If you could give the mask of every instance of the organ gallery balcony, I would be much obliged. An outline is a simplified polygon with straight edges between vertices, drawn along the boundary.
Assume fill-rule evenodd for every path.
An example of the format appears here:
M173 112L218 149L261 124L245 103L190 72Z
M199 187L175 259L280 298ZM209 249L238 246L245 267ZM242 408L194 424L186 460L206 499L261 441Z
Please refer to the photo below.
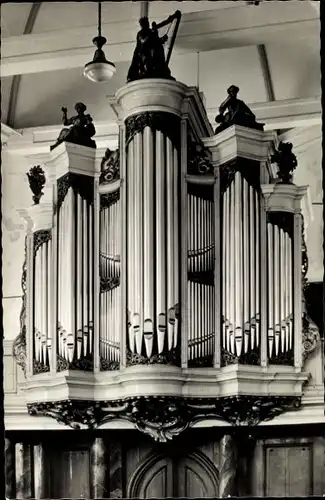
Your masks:
M306 360L319 341L319 333L304 309L304 291L306 268L302 208L307 189L278 179L275 161L270 161L277 148L276 136L261 129L233 125L214 134L197 90L175 81L151 79L129 83L116 93L116 105L119 116L119 149L114 152L108 150L100 163L95 149L66 142L54 149L43 166L51 197L22 212L29 230L26 240L26 260L23 271L23 290L22 331L15 343L15 356L25 370L26 380L22 387L30 415L46 415L73 427L92 427L106 425L113 421L128 422L159 440L166 440L187 427L211 419L238 425L254 425L288 411L299 412L304 389L311 375Z

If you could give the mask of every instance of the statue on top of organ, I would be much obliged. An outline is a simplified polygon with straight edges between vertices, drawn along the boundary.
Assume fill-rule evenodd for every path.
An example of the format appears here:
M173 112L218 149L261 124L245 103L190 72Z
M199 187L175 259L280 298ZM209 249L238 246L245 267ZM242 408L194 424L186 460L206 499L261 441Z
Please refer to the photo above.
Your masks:
M246 104L237 98L239 90L238 86L232 85L227 89L228 96L224 102L219 106L219 114L216 116L215 121L221 124L215 129L215 134L217 134L229 127L233 125L238 125L263 131L264 124L256 122L256 117Z
M158 24L153 22L151 28L149 22L148 17L142 17L139 21L141 28L137 35L137 41L132 60L127 77L127 82L129 82L145 78L153 78L174 79L171 75L170 70L168 66L177 32L181 16L180 11L176 11L173 15L169 16L166 20ZM160 36L159 29L168 26L168 31ZM172 33L170 38L168 34L172 27Z
M63 113L62 122L64 126L70 126L70 128L63 128L60 133L56 143L49 147L51 151L63 142L68 142L93 148L96 148L96 143L92 138L96 133L92 118L89 114L84 114L87 108L81 101L75 104L75 108L77 115L70 118L67 117L67 107L62 107L61 109Z

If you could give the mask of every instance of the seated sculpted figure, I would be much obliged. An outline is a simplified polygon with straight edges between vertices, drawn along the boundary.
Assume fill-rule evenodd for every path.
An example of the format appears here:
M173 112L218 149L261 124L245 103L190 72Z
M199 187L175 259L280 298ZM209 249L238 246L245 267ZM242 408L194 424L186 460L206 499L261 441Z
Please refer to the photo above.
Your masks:
M86 107L83 103L79 102L75 104L75 108L77 115L70 118L67 117L67 107L62 107L61 109L63 113L62 123L66 126L70 126L70 128L63 128L60 133L56 143L49 148L52 150L63 142L68 142L85 146L96 148L96 143L92 138L96 132L92 118L89 114L85 114Z
M154 22L151 29L150 27L148 17L144 17L139 20L141 28L137 35L137 41L132 60L127 77L128 82L144 78L172 78L167 64L165 58L164 50L163 46L166 42L168 38L167 35L160 38L158 32L157 26Z
M256 123L256 117L245 103L237 98L239 87L232 85L227 89L228 97L220 106L218 115L216 116L215 121L221 124L215 129L215 134L219 133L232 125L238 125L259 130L263 130L264 124Z

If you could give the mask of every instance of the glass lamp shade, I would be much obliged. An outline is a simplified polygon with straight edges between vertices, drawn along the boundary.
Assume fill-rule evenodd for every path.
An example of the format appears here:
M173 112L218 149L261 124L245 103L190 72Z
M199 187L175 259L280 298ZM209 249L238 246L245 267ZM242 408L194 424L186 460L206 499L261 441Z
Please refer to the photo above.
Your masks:
M109 81L116 72L116 68L114 64L108 61L104 62L95 62L93 61L85 65L83 74L90 80L96 83L103 83Z
M109 81L115 73L116 69L115 65L111 62L107 61L102 47L106 42L106 38L99 36L93 39L93 43L97 46L97 50L95 52L93 60L85 65L83 74L90 80L96 83L103 83Z

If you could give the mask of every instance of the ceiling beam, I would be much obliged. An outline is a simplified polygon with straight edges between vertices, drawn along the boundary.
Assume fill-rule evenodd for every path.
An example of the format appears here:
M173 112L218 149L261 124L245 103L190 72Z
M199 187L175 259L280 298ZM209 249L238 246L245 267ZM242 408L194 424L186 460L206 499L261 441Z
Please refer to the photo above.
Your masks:
M255 10L248 6L234 8L191 13L183 15L174 50L175 54L195 53L204 51L264 44L269 43L318 35L320 23L316 11L309 6L309 10L303 7L304 2L281 2L281 9L277 6L279 2L267 2ZM33 34L6 38L2 39L1 77L21 74L38 73L44 71L53 71L81 67L93 56L93 48L92 39L95 32L95 27L61 30L40 34ZM115 62L130 61L133 53L138 25L137 20L102 24L102 31L107 39L105 51L110 60Z

